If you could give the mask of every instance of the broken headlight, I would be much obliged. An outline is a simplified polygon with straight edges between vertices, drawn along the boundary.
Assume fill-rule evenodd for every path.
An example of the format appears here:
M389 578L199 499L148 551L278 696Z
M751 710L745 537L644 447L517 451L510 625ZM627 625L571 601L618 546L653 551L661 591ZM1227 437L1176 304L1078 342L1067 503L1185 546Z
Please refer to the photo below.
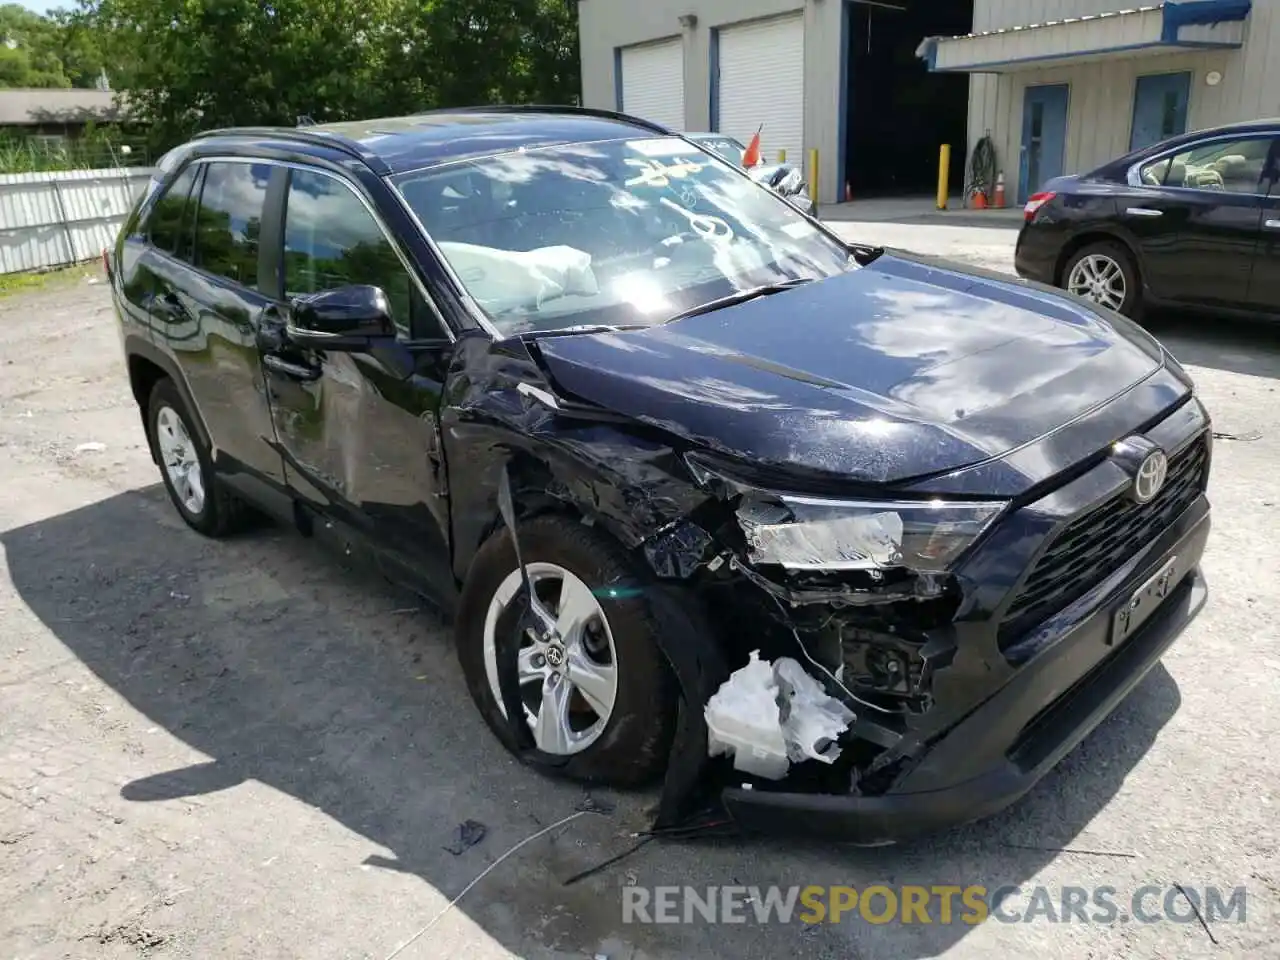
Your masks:
M740 497L736 515L747 542L749 559L754 563L775 564L791 570L870 570L899 567L921 572L940 572L949 568L995 521L1007 504L1000 501L949 501L937 498L908 500L849 500L778 492L754 487L720 473L692 456L686 459L700 483L719 480Z
M1005 505L993 502L899 501L845 501L779 494L747 494L737 510L753 562L777 564L790 569L852 570L903 567L918 571L941 571L947 569L991 524Z

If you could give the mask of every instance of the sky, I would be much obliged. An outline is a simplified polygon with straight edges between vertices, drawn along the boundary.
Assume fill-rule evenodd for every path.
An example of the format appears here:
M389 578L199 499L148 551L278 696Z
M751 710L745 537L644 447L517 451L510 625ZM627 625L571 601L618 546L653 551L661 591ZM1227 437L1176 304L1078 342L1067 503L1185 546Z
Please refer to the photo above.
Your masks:
M21 5L38 13L44 14L54 9L63 8L68 8L74 6L74 0L17 0Z

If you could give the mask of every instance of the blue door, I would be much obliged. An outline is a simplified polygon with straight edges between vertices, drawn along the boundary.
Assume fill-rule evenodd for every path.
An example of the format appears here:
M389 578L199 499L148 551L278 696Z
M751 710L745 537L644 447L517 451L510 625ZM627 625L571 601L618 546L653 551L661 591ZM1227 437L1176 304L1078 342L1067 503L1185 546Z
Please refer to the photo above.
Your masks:
M1136 82L1130 150L1136 150L1186 132L1188 104L1191 84L1191 72L1174 73L1142 76Z
M1030 194L1036 192L1045 181L1063 175L1069 88L1068 84L1030 86L1025 89L1019 189L1019 202L1024 204Z

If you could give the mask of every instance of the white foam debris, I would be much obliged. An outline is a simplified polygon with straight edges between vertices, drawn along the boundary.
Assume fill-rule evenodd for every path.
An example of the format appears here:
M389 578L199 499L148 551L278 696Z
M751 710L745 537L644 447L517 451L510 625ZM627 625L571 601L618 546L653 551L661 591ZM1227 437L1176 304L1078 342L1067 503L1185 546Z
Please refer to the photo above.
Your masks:
M855 714L832 696L795 659L781 658L772 664L759 659L759 651L753 651L747 664L733 673L711 698L703 714L709 730L709 755L731 755L736 770L775 781L784 777L792 763L811 759L830 764L841 754L835 742L854 720Z
M782 701L782 728L790 760L796 762L813 759L829 764L839 757L841 751L836 745L837 738L846 731L855 718L855 713L837 699L827 694L821 683L808 673L798 661L790 658L781 658L774 663L774 673L778 680Z

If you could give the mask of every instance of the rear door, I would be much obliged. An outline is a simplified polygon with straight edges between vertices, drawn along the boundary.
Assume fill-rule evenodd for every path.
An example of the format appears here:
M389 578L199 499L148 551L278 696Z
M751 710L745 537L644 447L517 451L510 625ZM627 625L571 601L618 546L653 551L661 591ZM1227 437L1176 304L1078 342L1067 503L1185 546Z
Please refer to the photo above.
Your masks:
M1249 301L1249 289L1260 238L1264 187L1260 187L1263 168L1274 137L1269 134L1213 138L1149 160L1133 172L1134 190L1118 200L1118 211L1140 246L1146 282L1158 298L1197 305L1247 308Z
M264 337L262 360L270 386L271 414L285 460L288 483L301 501L361 537L387 565L387 574L413 586L435 588L447 599L453 586L447 535L447 487L438 431L438 417L452 338L362 186L335 172L294 165L289 169L275 251L279 279L268 310L283 337ZM380 286L387 295L398 332L396 340L365 354L307 349L291 345L284 330L293 298L353 284Z
M154 340L165 346L177 364L208 431L217 468L231 486L243 486L248 477L283 485L283 470L276 446L256 342L261 311L272 301L263 290L259 237L268 194L274 180L277 189L283 186L284 169L263 163L223 159L193 161L155 206L147 224L151 239L144 272Z

